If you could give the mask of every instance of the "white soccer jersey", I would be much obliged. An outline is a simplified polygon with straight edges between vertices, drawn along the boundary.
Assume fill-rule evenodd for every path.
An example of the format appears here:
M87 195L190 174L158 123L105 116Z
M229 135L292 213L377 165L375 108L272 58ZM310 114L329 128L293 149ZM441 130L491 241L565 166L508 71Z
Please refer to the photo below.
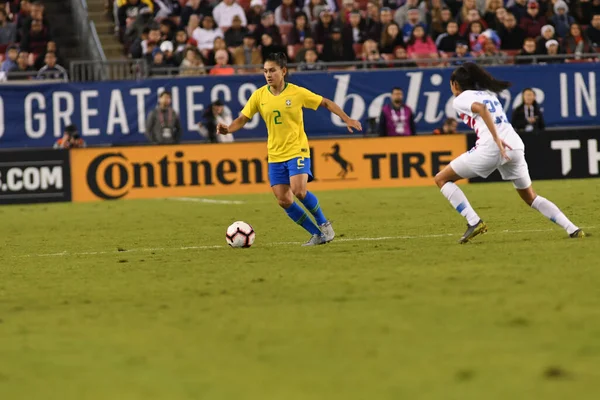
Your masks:
M453 106L459 115L462 121L474 130L477 135L476 148L482 148L497 152L499 151L491 133L480 115L472 112L471 107L475 102L484 104L488 109L492 116L498 136L504 143L507 150L524 150L524 144L520 137L516 132L508 120L501 104L497 97L493 92L486 91L466 90L453 100Z

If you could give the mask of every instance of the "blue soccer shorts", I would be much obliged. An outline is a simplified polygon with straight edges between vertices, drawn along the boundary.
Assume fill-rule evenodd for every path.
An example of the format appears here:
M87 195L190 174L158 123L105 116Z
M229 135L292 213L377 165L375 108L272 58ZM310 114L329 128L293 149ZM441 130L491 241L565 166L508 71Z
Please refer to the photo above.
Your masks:
M301 174L308 174L308 181L310 182L314 179L311 171L311 162L310 158L301 157L297 157L284 162L272 162L268 164L268 170L270 185L273 186L280 184L290 185L290 177Z

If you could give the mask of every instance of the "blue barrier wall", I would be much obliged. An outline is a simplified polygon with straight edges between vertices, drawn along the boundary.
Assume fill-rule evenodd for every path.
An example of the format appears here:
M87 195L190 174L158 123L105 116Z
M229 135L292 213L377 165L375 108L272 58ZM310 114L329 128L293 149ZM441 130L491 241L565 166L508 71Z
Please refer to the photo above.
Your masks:
M72 122L78 126L88 144L132 144L144 142L145 118L150 109L156 106L157 95L165 87L173 92L175 108L180 111L184 131L183 140L200 140L196 124L200 119L205 106L218 97L223 100L236 116L253 91L264 84L263 76L208 77L104 82L80 84L51 84L22 86L9 84L0 86L0 147L50 147L61 134L64 127ZM366 123L367 117L377 117L381 107L388 99L390 88L397 86L405 89L405 102L416 111L418 132L430 132L440 125L446 116L456 116L452 108L452 95L449 89L449 78L453 69L431 70L388 70L299 74L291 75L291 82L308 88L337 102L354 118ZM598 64L566 64L561 65L498 67L489 68L490 72L500 79L512 81L514 87L502 94L501 99L510 118L511 110L522 102L519 94L524 87L534 87L543 109L547 127L599 125L597 97L599 91ZM341 122L325 110L307 111L305 115L306 127L309 136L323 136L347 132ZM264 124L258 114L240 134L249 137L266 137Z

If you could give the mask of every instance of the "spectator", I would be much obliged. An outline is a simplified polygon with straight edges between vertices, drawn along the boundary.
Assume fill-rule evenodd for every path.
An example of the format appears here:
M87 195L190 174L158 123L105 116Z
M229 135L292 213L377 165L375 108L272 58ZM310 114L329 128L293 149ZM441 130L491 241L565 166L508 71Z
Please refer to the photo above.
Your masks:
M408 16L409 10L413 9L417 9L419 13L419 18L418 20L423 22L426 21L426 14L424 10L419 10L418 6L419 0L407 0L402 6L397 9L394 15L394 21L399 25L397 26L403 27L408 21Z
M326 9L330 9L326 4L325 0L307 0L304 5L303 10L306 15L311 23L318 22L321 12Z
M19 9L17 13L13 16L13 20L16 22L17 32L17 40L20 40L20 32L22 31L23 23L30 17L31 13L31 0L22 0L18 5Z
M527 13L527 6L528 0L515 0L515 4L507 10L512 14L513 14L517 22L521 22L520 21Z
M33 21L40 21L44 27L50 27L49 22L45 15L45 6L40 2L36 1L31 4L29 16L17 22L17 41L22 41L24 36L30 31L31 27Z
M355 5L359 5L357 1L353 0L343 0L341 1L342 5L342 9L339 11L338 16L339 21L341 25L349 24L350 20L350 14L354 11L358 11L359 7L355 7Z
M261 52L256 46L256 41L254 35L249 33L244 37L242 46L237 47L234 51L233 56L233 61L234 65L238 66L249 65L263 65L263 60ZM239 72L245 72L245 69L240 69Z
M188 26L191 16L194 15L198 16L200 20L201 19L206 16L212 15L212 9L208 1L200 0L189 0L183 8L181 12L181 16L180 27L184 28Z
M156 19L159 20L180 16L181 12L181 6L178 0L153 0L156 9L154 14Z
M156 24L150 27L147 39L142 41L140 47L140 58L144 58L149 64L153 62L153 54L152 54L155 49L159 48L160 44L160 29Z
M503 5L503 0L488 0L484 16L483 17L488 27L497 31L501 23L497 17L497 10L502 9L506 12Z
M147 117L145 134L149 141L154 144L174 144L179 143L182 133L180 119L177 113L172 107L172 97L170 92L166 90L160 94L157 107L150 112Z
M232 56L229 52L226 43L224 39L220 37L216 37L213 43L213 49L209 51L206 58L207 62L207 65L212 66L217 64L216 59L216 54L218 50L223 50L228 52L228 60L233 60Z
M500 30L499 34L501 41L501 49L506 50L517 50L521 48L525 39L525 32L521 28L516 25L516 19L514 15L508 12L505 18L503 26Z
M175 39L176 26L175 25L170 19L164 19L159 23L159 27L161 34L161 42L164 41L171 41Z
M286 50L281 46L275 43L271 35L267 33L264 33L261 38L261 55L264 61L266 60L269 54L274 53L286 53Z
M367 38L365 27L366 25L363 20L359 11L352 11L349 16L349 23L345 25L344 33L347 37L351 38L353 44L361 43L362 45Z
M441 11L441 18L442 24L444 27L444 28L451 22L456 22L450 11L447 7L443 7Z
M538 2L534 0L535 1L529 1L527 9L527 14L522 17L520 21L520 26L524 31L526 37L530 37L534 38L540 35L542 26L546 25L547 22L544 16L539 14L539 6Z
M241 22L242 26L246 26L247 22L245 12L243 8L234 0L223 0L213 9L212 14L214 19L217 25L223 27L230 27L232 24L233 17L237 15L241 18Z
M68 81L68 76L67 72L65 68L57 64L57 58L54 52L47 52L45 58L45 65L38 71L37 79L52 79L59 80Z
M391 23L393 20L393 16L392 11L388 8L383 7L385 8L381 8L379 17L379 21L380 21L378 25L376 25L375 30L373 33L377 33L376 39L378 42L381 38L381 35L387 25Z
M58 51L57 47L56 42L51 40L47 42L45 50L37 56L35 60L33 65L36 70L41 69L45 64L45 55L49 52L53 52L57 59L56 63L63 65L62 59Z
M180 62L176 59L174 51L174 47L173 42L169 41L163 41L160 46L160 50L164 57L164 61L165 67L170 68L178 67Z
M591 42L587 37L582 31L580 25L576 23L571 25L569 34L563 42L563 48L566 54L574 54L576 55L575 59L580 59L582 54L595 52Z
M522 93L522 104L513 111L511 123L514 128L519 132L534 133L544 132L545 126L544 118L539 106L536 101L536 96L534 91L530 88L525 88Z
M295 21L295 16L298 11L300 11L295 4L294 0L282 0L282 4L275 9L275 21L276 25L289 24L293 24Z
M453 57L458 59L452 62L452 65L460 65L466 62L470 62L473 58L473 57L469 51L469 47L467 43L461 40L457 42Z
M316 53L316 45L314 39L311 37L306 37L303 43L303 47L297 51L296 55L295 62L299 63L305 60L305 52L310 49L314 49Z
M394 55L395 59L402 62L398 63L394 63L394 65L403 68L417 68L417 64L414 61L410 59L407 52L405 48L400 46L395 49Z
M294 26L291 30L288 36L288 45L293 45L302 44L307 37L312 36L312 33L308 21L307 17L304 13L300 12L295 15Z
M493 29L496 31L498 31L503 27L504 23L504 21L508 13L506 9L507 8L501 7L496 10L495 16L496 14L496 23Z
M594 15L591 22L591 26L589 26L586 32L596 52L600 51L600 13Z
M230 57L228 51L221 49L216 51L214 58L216 62L215 66L210 69L210 75L235 75L235 70L229 63Z
M0 71L5 73L9 72L12 68L17 68L17 58L19 53L18 48L14 45L12 45L7 47L5 54L5 59L0 67Z
M416 134L416 126L413 111L403 103L403 90L397 87L392 89L391 96L391 104L387 104L383 106L379 119L379 136L407 136Z
M196 40L198 49L202 52L212 50L214 44L214 40L218 37L223 37L223 33L215 24L214 20L212 16L205 16L201 22L202 26L195 29L192 35L192 37Z
M174 46L175 57L178 59L178 64L180 64L184 57L184 52L190 43L191 42L185 29L181 29L177 31Z
M564 58L558 55L559 48L559 44L557 40L552 39L545 42L546 54L551 57L540 60L544 63L551 64L564 63Z
M460 12L456 15L456 19L459 24L461 26L464 22L468 21L468 17L469 11L473 10L477 10L477 5L476 0L463 0L462 5Z
M362 60L367 62L363 64L363 68L368 69L385 68L385 64L381 61L385 61L378 51L378 45L374 40L368 39L363 43L363 49Z
M86 148L86 142L81 138L75 125L66 126L62 137L58 139L52 148L56 149Z
M575 21L573 17L569 15L569 8L566 2L562 0L559 0L554 3L554 9L555 15L552 17L550 22L554 25L557 34L560 38L564 38L568 35L570 25L574 23Z
M407 21L402 28L402 34L404 42L408 41L415 27L419 25L424 28L426 26L421 18L419 10L417 8L413 8L408 10Z
M484 65L502 65L507 62L507 58L505 54L499 50L493 40L493 39L486 37L483 43L483 53L478 58L479 62Z
M470 49L474 52L480 52L482 49L482 44L478 40L480 36L483 32L483 27L480 21L475 21L470 23L466 33L466 37L468 41Z
M257 42L262 41L262 37L265 33L269 35L274 43L278 45L282 43L281 33L277 25L275 25L274 15L272 11L266 11L262 16L261 20L261 24L257 26L254 32Z
M141 14L141 10L148 7L139 0L127 0L123 5L118 8L118 18L119 30L123 36L126 31L127 25L133 24L137 17ZM32 10L33 13L33 7Z
M462 39L458 32L458 24L452 20L446 27L446 33L439 35L436 41L436 46L438 50L442 52L451 53L455 50L457 42Z
M234 136L230 133L225 135L217 134L216 128L219 123L227 125L227 126L231 124L233 119L230 111L225 108L223 103L219 100L215 100L210 106L206 107L206 110L203 115L204 123L199 123L200 133L203 137L207 138L210 143L229 143L234 141Z
M426 19L422 21L425 22L430 28L430 33L434 41L441 34L445 33L447 24L453 19L450 18L445 21L442 15L444 8L447 8L443 4L442 0L427 0L421 3L421 7L425 7L426 11Z
M0 45L3 45L13 43L16 41L16 36L17 30L15 24L9 21L7 13L5 9L0 8Z
M371 0L367 5L367 10L365 22L365 30L368 39L378 41L380 38L380 29L379 4L377 0Z
M524 40L523 48L516 57L515 64L535 64L537 60L532 57L536 55L536 46L535 39L532 38L528 38Z
M188 47L184 52L184 57L181 63L179 68L180 76L194 76L205 75L206 73L202 60L197 48L192 47Z
M334 26L333 17L332 13L329 10L325 10L320 13L320 18L315 28L315 39L317 44L324 44L330 36L332 30Z
M600 14L600 0L580 0L581 16L580 21L584 24L590 23L594 15Z
M21 50L18 55L16 68L15 66L9 71L7 79L10 80L25 80L29 79L33 76L32 72L35 72L35 69L28 64L29 52Z
M51 39L50 33L48 27L44 26L41 20L33 20L31 24L31 28L27 34L23 35L23 39L20 44L21 49L25 50L34 54L39 54L43 52L47 44Z
M261 22L261 15L265 12L265 8L262 0L251 0L250 7L246 14L248 24L258 26Z
M388 24L382 35L380 43L380 52L386 54L393 54L396 47L400 46L404 47L404 42L402 37L400 34L400 30L398 26L395 22L391 22L393 23Z
M536 54L546 54L546 47L545 45L547 41L555 38L555 28L551 25L544 25L541 30L541 35L536 41Z
M481 31L487 29L487 24L483 18L480 15L479 11L476 9L472 9L468 12L466 20L462 24L459 29L459 35L465 36L473 22L478 22L481 26Z
M441 128L438 128L433 131L433 135L457 134L458 121L455 119L450 117L445 119L443 124Z
M409 57L414 58L414 56L419 56L424 57L437 58L437 49L434 43L430 37L426 35L424 28L419 25L415 27L407 44L407 50Z
M300 71L323 71L327 69L326 65L321 61L318 60L318 56L315 49L307 49L304 55L304 60L298 65L297 70Z
M249 32L248 28L241 25L241 18L237 15L235 15L232 20L232 26L226 31L224 36L227 47L237 47L242 45L243 39Z
M330 38L326 40L323 51L322 57L325 62L334 62L355 61L355 55L352 44L348 39L343 37L341 27L335 26L332 30Z
M156 48L152 53L152 62L149 67L150 71L150 76L163 76L170 75L169 67L166 63L164 55L160 48ZM169 42L164 42L167 43Z
M132 22L128 24L124 34L121 30L120 34L120 38L127 48L132 42L136 42L136 39L138 39L150 25L154 25L153 15L149 8L145 7L146 8L141 9L137 17Z

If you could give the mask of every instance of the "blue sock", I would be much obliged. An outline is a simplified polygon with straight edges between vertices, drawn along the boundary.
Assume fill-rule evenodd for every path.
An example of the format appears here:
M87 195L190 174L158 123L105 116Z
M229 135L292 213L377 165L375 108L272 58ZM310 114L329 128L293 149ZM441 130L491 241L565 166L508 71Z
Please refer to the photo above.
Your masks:
M305 197L302 201L303 204L307 209L315 218L319 226L327 222L327 220L321 208L318 200L316 196L310 192L307 192Z
M320 235L321 233L319 229L308 215L298 204L294 202L290 207L285 210L289 217L295 222L300 225L312 235L316 234Z

